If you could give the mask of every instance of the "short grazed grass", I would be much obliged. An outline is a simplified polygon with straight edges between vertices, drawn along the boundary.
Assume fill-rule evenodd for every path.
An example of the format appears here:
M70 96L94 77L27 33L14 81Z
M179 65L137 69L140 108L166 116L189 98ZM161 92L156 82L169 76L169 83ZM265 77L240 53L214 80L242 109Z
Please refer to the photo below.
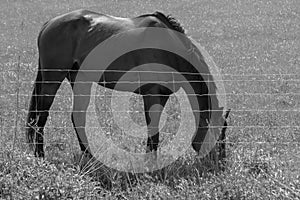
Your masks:
M273 1L248 0L238 1L228 0L198 1L194 0L176 1L99 1L91 0L85 1L16 0L0 2L0 78L1 82L0 89L0 197L6 199L54 199L79 198L94 199L104 198L111 199L295 199L300 198L300 103L300 5L297 0ZM201 162L189 148L188 153L166 168L163 175L159 172L144 174L130 174L104 169L91 173L80 171L78 164L80 155L79 146L70 119L72 99L70 86L66 83L62 85L53 104L45 132L46 142L46 160L40 160L33 157L27 152L24 142L24 125L33 82L36 73L38 56L36 40L41 25L51 17L79 8L85 8L116 16L131 17L161 9L167 14L173 14L184 26L188 34L201 43L210 54L222 72L227 94L228 107L232 109L227 134L227 151L228 155L225 170L215 174L210 168L214 165ZM131 148L131 140L117 141L119 131L112 123L108 105L100 99L101 110L108 111L106 115L99 119L106 133L111 131L119 145L126 149L126 143ZM173 101L166 107L171 129L176 129L175 121L180 119L180 110ZM132 118L140 125L144 124L141 104L138 97L132 97L132 107L136 112L131 113ZM136 149L143 147L143 141L137 141ZM168 139L168 134L162 137ZM110 184L105 184L105 178Z

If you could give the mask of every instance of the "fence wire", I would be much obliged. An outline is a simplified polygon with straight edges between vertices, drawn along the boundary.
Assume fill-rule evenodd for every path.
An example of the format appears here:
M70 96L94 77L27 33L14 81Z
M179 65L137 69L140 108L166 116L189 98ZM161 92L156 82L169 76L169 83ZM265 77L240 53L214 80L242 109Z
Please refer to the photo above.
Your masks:
M257 74L228 74L224 73L222 82L226 85L226 94L218 94L228 98L228 108L232 109L228 122L228 139L224 142L228 145L280 145L295 145L299 147L300 143L300 138L294 138L294 141L287 137L294 133L300 133L300 126L299 122L300 116L299 102L300 88L300 75L291 73ZM8 134L12 136L14 141L13 144L26 143L23 139L26 125L25 121L34 82L21 76L20 66L17 62L18 70L13 70L5 69L0 71L1 83L1 114L0 119L2 144L7 142ZM46 132L52 132L51 130L66 132L74 132L74 128L70 120L66 115L71 115L72 111L72 92L70 87L66 89L64 80L62 87L55 96L54 104L50 110L50 118L46 126ZM277 83L277 85L289 88L291 84L295 84L292 92L288 91L281 91L277 87L274 92L248 92L238 88L238 84L242 83L251 84L266 84L265 88L269 84ZM249 131L258 136L262 134L278 134L277 131L283 131L288 140L284 141L260 141L257 138L253 141L247 141L249 138ZM275 108L267 104L263 105L253 102L247 107L243 102L239 102L239 98L246 100L250 98L254 99L258 98L263 100L267 98L273 101L279 98ZM100 93L93 96L101 99L102 103L106 104L111 96L107 89L103 88ZM105 80L105 84L142 84L151 83L151 81L116 81L106 82ZM105 104L102 109L98 109L97 113L100 113L107 116L111 111ZM159 81L158 84L165 84L169 83L174 84L191 83L187 81L172 81ZM133 95L122 92L117 95L120 99L126 97L130 97ZM56 139L50 140L46 143L60 144L65 143ZM132 73L166 73L166 72L150 71L145 72L135 71ZM138 111L130 111L131 113L138 113L143 117L143 111L140 106ZM241 137L244 134L248 137L244 139L234 137L237 131ZM173 116L182 114L185 111L177 112L177 111L167 115ZM129 111L117 110L115 112L121 114L128 114ZM260 121L260 115L269 118L264 122ZM235 85L238 90L230 91L229 87ZM102 123L109 126L108 131L115 124ZM61 119L63 118L70 122L57 121L56 119ZM190 75L196 75L193 73L183 72L183 74ZM252 104L256 104L256 108L249 108ZM274 85L270 85L270 89L274 89ZM161 131L162 134L168 134L168 132ZM188 96L194 94L185 94L182 96ZM167 72L168 73L176 74L178 72ZM91 126L88 128L100 128ZM55 83L53 82L41 82L44 83ZM285 124L279 123L283 120ZM202 82L193 80L193 82ZM255 120L253 117L259 117ZM117 72L113 70L109 72Z

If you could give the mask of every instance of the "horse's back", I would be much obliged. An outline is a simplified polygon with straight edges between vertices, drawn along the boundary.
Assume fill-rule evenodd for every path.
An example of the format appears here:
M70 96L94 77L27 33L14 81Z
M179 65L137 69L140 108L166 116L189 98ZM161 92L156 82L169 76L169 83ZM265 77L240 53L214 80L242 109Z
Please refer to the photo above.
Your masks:
M115 17L94 12L87 10L77 10L54 18L45 23L40 32L38 42L40 57L43 68L59 69L63 66L67 70L72 68L74 62L78 62L79 65L93 48L108 38L115 34L139 27L157 26L160 22L156 18L151 16L140 18L139 17L133 18L127 18Z

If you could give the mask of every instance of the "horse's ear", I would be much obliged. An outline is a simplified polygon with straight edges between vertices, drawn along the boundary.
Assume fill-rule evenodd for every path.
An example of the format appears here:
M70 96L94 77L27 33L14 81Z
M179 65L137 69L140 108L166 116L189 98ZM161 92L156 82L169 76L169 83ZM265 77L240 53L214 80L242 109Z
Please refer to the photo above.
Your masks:
M232 109L227 109L229 110L226 110L224 117L226 119L227 119L231 110Z

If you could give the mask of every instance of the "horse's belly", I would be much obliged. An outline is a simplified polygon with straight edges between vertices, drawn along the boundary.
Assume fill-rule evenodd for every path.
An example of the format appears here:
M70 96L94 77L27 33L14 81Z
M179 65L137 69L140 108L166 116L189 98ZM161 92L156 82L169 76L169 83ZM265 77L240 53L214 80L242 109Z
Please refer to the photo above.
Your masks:
M175 82L172 78L172 74L171 73L159 74L155 72L134 72L130 71L132 72L123 73L123 75L119 75L115 76L112 75L112 73L105 73L105 80L101 80L98 84L107 88L116 90L121 91L127 91L132 92L139 93L138 91L148 85L152 86L153 85L157 85L168 88L171 90L174 90L176 81ZM107 77L108 74L111 74L111 78ZM116 71L114 74L117 75Z
M169 89L173 91L178 91L178 80L175 79L176 76L174 75L175 71L164 65L160 64L145 64L134 68L126 72L119 71L109 72L105 73L99 84L105 87L121 91L127 91L139 93L139 89L143 88L147 85L153 86L154 85L158 85Z

